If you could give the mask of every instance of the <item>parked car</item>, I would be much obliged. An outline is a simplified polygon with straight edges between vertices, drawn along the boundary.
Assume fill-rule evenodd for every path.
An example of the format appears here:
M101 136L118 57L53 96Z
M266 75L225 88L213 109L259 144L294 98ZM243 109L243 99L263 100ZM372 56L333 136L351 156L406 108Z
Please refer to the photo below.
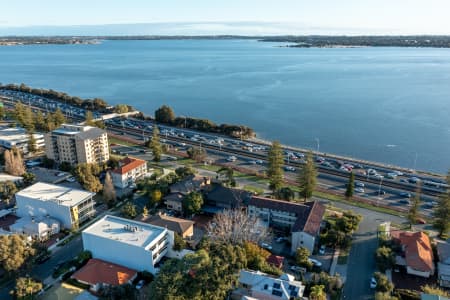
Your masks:
M370 281L370 287L371 289L375 289L377 285L377 284L376 280L373 276Z
M68 178L65 180L68 182L75 182L76 180L73 176Z
M365 184L361 182L355 182L355 186L358 187L363 187L361 188L365 187Z
M136 289L138 289L138 290L142 288L145 284L145 281L144 280L140 280L136 285Z
M325 249L326 249L325 245L322 245L319 249L319 253L320 255L324 255L325 253Z
M290 269L295 272L301 272L305 271L305 268L304 268L297 266L291 266Z
M261 247L268 250L272 250L272 246L268 244L263 242L263 243L260 244Z
M356 192L361 193L365 193L365 190L362 188L358 187L354 189Z
M411 198L411 194L407 192L401 192L399 195L402 197L407 198Z
M288 171L295 172L295 168L291 166L285 166L285 170Z
M312 258L308 258L308 261L312 263L313 265L317 267L321 267L322 265L322 263L321 262L317 260Z

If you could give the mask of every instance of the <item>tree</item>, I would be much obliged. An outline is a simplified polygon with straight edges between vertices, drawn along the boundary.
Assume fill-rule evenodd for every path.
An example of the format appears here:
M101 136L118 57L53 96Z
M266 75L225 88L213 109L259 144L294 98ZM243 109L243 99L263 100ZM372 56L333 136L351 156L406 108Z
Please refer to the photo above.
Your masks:
M74 170L74 174L80 184L87 190L93 192L97 192L102 191L103 187L99 179L100 168L97 164L93 164L81 163L76 166Z
M307 156L305 165L300 168L299 169L298 182L300 190L300 194L304 199L305 201L312 196L314 190L316 186L317 178L317 172L316 168L314 164L312 153L310 152Z
M186 248L187 244L183 238L177 233L175 231L174 236L174 241L173 250L176 251L180 251Z
M6 172L11 175L16 176L20 176L25 173L25 166L19 149L15 147L14 147L10 150L6 150L4 154L5 160L5 172Z
M38 111L35 116L35 128L40 131L45 131L47 127L44 117L41 111Z
M57 108L53 115L53 119L56 127L58 127L64 123L66 123L66 119L64 115L60 109L58 108Z
M245 212L239 209L235 209L231 210L225 210L214 215L213 219L206 225L206 230L211 240L221 244L225 244L242 245L246 242L252 242L257 244L269 237L269 233L266 227L258 225L258 220L256 217L250 216Z
M36 140L33 133L31 133L29 134L28 147L28 151L32 153L36 152L38 149L37 150Z
M4 235L0 236L0 263L3 268L8 272L16 272L27 262L28 258L35 254L35 249L29 246L26 236L22 235L12 234L14 235Z
M158 122L166 124L171 124L175 119L175 115L173 111L169 106L165 105L163 105L155 111L155 120Z
M105 204L109 207L113 207L115 203L116 199L116 193L112 180L110 172L106 172L105 180L103 188L103 200Z
M342 217L337 219L336 221L336 225L337 229L345 233L345 234L349 234L353 233L357 229L362 218L361 216L353 213L354 212L349 211L345 211L342 216Z
M326 300L327 298L326 294L324 290L325 289L324 285L316 285L311 287L311 291L309 297L309 299L314 300Z
M3 103L0 103L0 120L3 120L5 116L5 112L4 108Z
M446 297L450 297L450 292L448 292L436 286L426 285L424 286L421 287L421 288L424 293L434 295Z
M23 125L24 123L25 113L25 109L24 105L20 102L17 102L15 105L14 111L13 114L15 119L19 124Z
M143 217L147 217L149 214L149 212L147 206L144 206L143 209L142 215Z
M283 181L283 171L282 166L283 168L284 160L283 153L281 145L278 141L273 141L268 153L268 163L267 174L269 178L269 188L275 193L282 187Z
M282 187L277 193L277 197L284 200L291 201L295 199L295 192L289 187Z
M183 211L184 211L186 215L192 215L197 213L200 212L203 205L204 199L203 201L203 196L200 192L193 191L184 197L182 205L183 207Z
M119 114L127 113L129 110L127 105L125 104L118 104L114 107L114 111Z
M95 122L94 120L93 113L91 111L87 110L85 116L85 125L90 126L95 126Z
M153 189L151 192L151 201L153 205L157 205L161 202L162 198L162 193L160 189Z
M123 206L121 211L123 216L130 219L134 219L137 215L137 213L136 206L130 202L128 202Z
M36 178L35 174L27 172L22 175L23 179L23 183L27 186L31 185L35 180Z
M150 142L150 147L152 151L153 155L153 161L158 162L161 160L162 152L162 148L160 143L159 134L159 130L157 126L156 125L153 127L152 138Z
M34 131L34 115L30 107L26 107L24 111L22 123L21 125L28 131L26 132L30 132Z
M12 198L18 190L16 185L14 182L7 180L9 181L4 182L2 186L2 199L7 200L13 199Z
M204 160L206 156L206 150L203 148L194 147L190 147L187 151L188 157L198 162L204 161Z
M37 293L41 290L42 290L43 286L41 282L34 281L32 278L26 277L20 277L16 280L15 293L16 297L19 299L31 299L29 297L30 295L32 300L33 298L33 294Z
M300 266L305 267L308 269L311 269L313 265L309 260L310 253L308 249L304 247L298 247L295 254L295 260L296 264Z
M353 196L354 192L354 179L355 177L353 172L351 172L349 177L349 181L347 185L345 195L347 198L351 198Z
M374 275L374 277L377 283L376 290L376 291L384 293L389 293L389 294L393 291L394 287L394 286L389 280L386 275L383 274L379 272L375 272Z
M179 178L183 178L182 179L195 174L195 170L189 165L187 166L182 166L175 169L175 172Z
M438 204L435 206L433 215L434 219L434 224L433 222L434 227L438 230L440 236L445 238L450 230L450 188L448 188L446 192L437 199ZM450 170L447 177L447 184L450 185ZM5 158L6 161L6 155Z
M234 178L234 170L231 168L227 167L223 167L217 171L218 176L224 175L221 177L225 178L222 180L222 184L225 186L233 187L236 186L236 182Z
M391 248L383 246L377 249L375 254L375 258L377 266L380 271L384 272L388 269L392 268L395 262L395 256Z
M408 213L407 218L410 224L410 229L412 226L412 225L417 223L417 221L418 217L421 198L421 188L420 183L418 183L415 195L412 201L412 204L410 208Z

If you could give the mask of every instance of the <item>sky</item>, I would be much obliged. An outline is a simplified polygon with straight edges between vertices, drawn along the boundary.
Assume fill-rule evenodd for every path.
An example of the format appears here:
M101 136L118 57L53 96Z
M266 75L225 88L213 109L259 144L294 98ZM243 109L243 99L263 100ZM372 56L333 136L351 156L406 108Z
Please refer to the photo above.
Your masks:
M21 32L36 33L42 32L51 33L53 28L56 33L72 33L81 34L84 30L88 33L104 34L106 29L105 24L149 24L144 27L135 26L133 30L116 27L111 33L136 34L261 34L413 34L450 34L450 0L263 0L126 0L74 0L70 1L52 0L0 0L0 34L16 34Z

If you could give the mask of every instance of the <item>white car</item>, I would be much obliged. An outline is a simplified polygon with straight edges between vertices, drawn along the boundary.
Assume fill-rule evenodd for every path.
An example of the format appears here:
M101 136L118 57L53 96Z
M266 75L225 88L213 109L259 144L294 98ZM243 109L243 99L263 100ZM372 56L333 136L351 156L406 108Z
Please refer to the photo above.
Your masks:
M290 269L295 272L301 272L305 271L305 268L304 268L297 266L291 266Z
M77 180L73 177L70 177L65 180L68 182L74 182Z
M285 170L288 171L295 172L296 169L294 167L290 166L285 166Z
M308 258L308 261L312 263L313 265L317 267L321 267L322 265L322 263L321 262L317 260L312 258Z
M362 188L358 187L354 189L356 192L361 193L365 193L365 190Z
M238 159L234 156L229 156L227 159L227 161L232 162L236 161Z
M272 246L266 243L261 243L260 246L265 249L270 250L272 250Z
M376 279L373 277L372 276L370 283L370 287L371 289L375 289L377 285Z
M361 187L364 188L365 186L365 184L361 182L355 182L355 186L357 187Z
M325 249L326 249L325 245L322 245L319 249L319 253L320 255L324 255L325 253Z
M138 290L142 288L144 286L145 282L144 280L140 280L136 285L136 289L138 289Z

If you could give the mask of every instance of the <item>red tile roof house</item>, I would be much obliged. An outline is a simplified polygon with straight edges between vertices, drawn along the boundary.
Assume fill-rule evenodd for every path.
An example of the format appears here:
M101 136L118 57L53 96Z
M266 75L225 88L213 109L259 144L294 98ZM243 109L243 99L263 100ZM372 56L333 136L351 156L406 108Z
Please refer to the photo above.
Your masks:
M147 173L147 161L131 157L126 157L119 162L119 167L111 171L112 180L115 187L121 188L125 188L131 184L135 183L135 180Z
M98 292L101 287L106 285L109 286L116 286L132 282L137 276L137 271L117 264L112 263L102 260L93 258L89 260L87 264L82 268L73 274L71 278L75 279L80 282L91 286L90 290L95 293Z
M392 231L391 234L393 241L400 244L403 252L403 256L396 256L396 264L405 266L408 274L414 275L427 278L435 274L435 266L433 260L433 253L429 237L425 233L421 232Z
M325 206L317 201L302 203L296 203L279 200L254 196L249 200L247 212L251 216L258 217L268 226L289 229L291 233L291 252L294 253L300 247L305 247L312 253L319 234L325 210Z
M286 257L281 256L277 256L277 255L272 254L268 257L267 257L266 261L268 264L280 269L282 269L285 258Z

